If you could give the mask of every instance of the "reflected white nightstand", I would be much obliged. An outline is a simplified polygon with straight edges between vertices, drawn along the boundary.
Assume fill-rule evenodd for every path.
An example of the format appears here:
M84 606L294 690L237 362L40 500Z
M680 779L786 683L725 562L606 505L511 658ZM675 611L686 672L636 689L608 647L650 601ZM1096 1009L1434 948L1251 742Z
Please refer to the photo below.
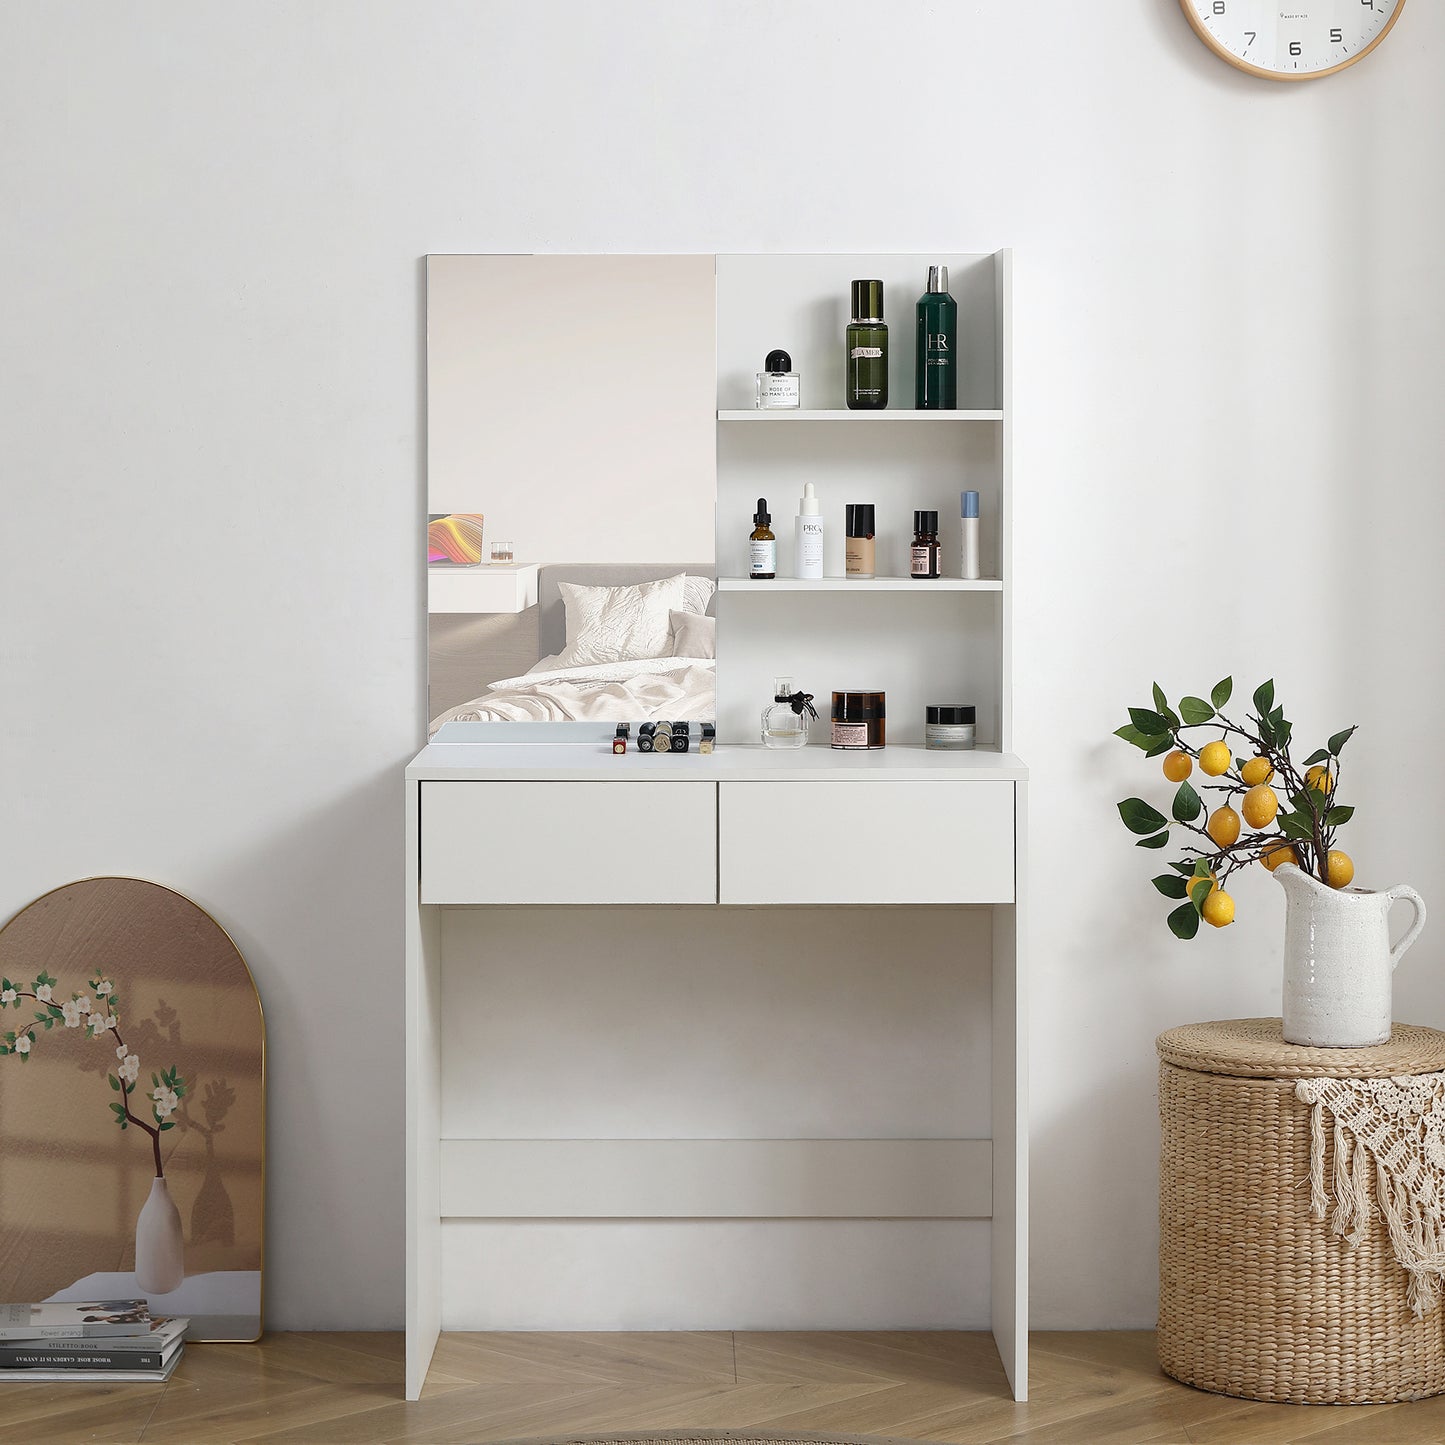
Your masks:
M513 563L509 564L481 564L474 567L430 566L428 570L428 613L519 613L537 604L539 563Z

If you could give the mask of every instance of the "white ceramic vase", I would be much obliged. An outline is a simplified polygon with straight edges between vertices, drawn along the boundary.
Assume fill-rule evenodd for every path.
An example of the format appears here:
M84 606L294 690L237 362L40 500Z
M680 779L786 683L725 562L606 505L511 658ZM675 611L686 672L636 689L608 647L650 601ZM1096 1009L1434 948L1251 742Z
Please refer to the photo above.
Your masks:
M1283 982L1283 1036L1286 1042L1307 1046L1347 1048L1372 1046L1387 1041L1391 1036L1393 970L1423 928L1427 910L1415 890L1403 884L1383 891L1330 888L1292 864L1285 864L1273 872L1286 894L1286 930ZM1392 950L1389 940L1389 911L1397 899L1409 900L1416 913L1411 926Z
M135 1273L138 1289L147 1295L168 1293L179 1287L184 1278L184 1249L181 1216L169 1193L166 1179L157 1176L152 1182L150 1193L138 1217L136 1230Z

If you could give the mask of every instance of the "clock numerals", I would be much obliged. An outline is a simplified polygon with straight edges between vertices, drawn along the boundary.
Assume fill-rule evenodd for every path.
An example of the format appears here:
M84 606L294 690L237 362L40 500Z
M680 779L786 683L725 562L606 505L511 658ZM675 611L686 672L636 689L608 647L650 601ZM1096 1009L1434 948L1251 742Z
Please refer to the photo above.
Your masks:
M1223 59L1252 74L1281 80L1298 81L1334 74L1370 53L1393 27L1407 0L1359 0L1360 11L1348 0L1326 0L1285 4L1277 0L1178 0L1199 38Z

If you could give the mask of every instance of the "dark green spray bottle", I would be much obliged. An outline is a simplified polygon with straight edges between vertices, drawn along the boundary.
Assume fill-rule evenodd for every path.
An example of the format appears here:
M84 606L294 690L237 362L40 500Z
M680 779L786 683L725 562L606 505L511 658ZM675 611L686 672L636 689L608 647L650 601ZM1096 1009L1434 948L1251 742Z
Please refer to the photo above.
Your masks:
M957 409L957 304L948 292L947 266L929 266L927 290L917 303L917 326L915 392L915 407L920 410Z

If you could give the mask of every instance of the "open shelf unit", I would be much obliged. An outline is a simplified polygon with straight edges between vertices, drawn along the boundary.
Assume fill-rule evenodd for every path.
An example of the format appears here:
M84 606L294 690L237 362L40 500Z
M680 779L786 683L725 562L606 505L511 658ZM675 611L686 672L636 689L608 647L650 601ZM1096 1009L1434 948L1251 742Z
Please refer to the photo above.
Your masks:
M1012 537L1011 254L719 257L717 263L717 702L719 739L729 757L767 758L757 743L760 715L778 675L815 696L819 715L809 747L779 755L780 775L810 768L859 782L928 767L922 745L926 703L972 703L977 709L978 752L977 764L1012 759ZM993 907L989 1084L991 1149L990 1292L993 1333L1018 1399L1027 1391L1027 1090L1023 897L1028 784L1019 770L1013 812L1014 893ZM946 264L958 314L958 411L916 411L914 401L914 303L935 263ZM844 405L844 336L851 279L881 277L890 332L890 407L880 411L850 411ZM886 692L888 746L877 753L827 755L831 690L876 687ZM815 484L825 528L823 580L793 577L794 521L806 482ZM756 370L774 347L788 350L801 381L802 409L764 411L752 407ZM844 576L844 507L851 502L875 504L877 577L864 581ZM936 581L906 576L914 510L938 511L944 576ZM778 577L756 582L746 575L751 518L759 497L767 499L778 544ZM960 492L980 493L981 579L960 578ZM965 871L971 839L964 827L955 836L957 867ZM862 817L871 800L856 799Z

